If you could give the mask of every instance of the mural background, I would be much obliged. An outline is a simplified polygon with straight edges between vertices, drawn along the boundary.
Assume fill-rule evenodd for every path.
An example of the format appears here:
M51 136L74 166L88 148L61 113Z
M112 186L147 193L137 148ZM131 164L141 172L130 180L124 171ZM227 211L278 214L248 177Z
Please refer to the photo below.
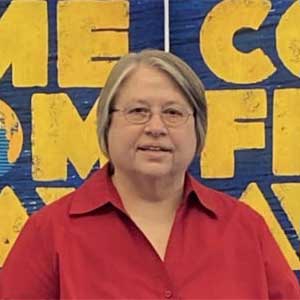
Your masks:
M0 268L23 225L31 214L78 186L94 169L102 166L106 160L98 148L95 130L95 105L97 97L114 62L123 54L145 48L164 49L164 3L160 0L110 0L104 1L90 0L74 1L13 0L1 0L0 7ZM243 200L263 215L290 265L299 277L300 221L300 132L299 109L300 42L299 36L300 5L298 1L236 0L217 1L213 0L170 0L170 51L184 59L197 73L206 86L209 110L209 127L206 147L202 157L196 157L190 167L191 173L204 183Z

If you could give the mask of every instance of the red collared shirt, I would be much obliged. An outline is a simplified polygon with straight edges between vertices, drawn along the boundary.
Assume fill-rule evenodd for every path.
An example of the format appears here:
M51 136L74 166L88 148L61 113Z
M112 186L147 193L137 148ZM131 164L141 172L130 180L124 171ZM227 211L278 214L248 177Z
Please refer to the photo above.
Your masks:
M195 299L300 299L299 286L295 276L288 266L261 217L247 206L224 194L205 187L190 176L186 177L184 201L178 209L169 240L164 261L161 260L147 239L126 213L121 200L108 174L108 167L98 171L77 190L43 209L31 217L25 226L7 260L2 271L2 297L6 299L47 299L51 298L70 299L160 299L164 298Z

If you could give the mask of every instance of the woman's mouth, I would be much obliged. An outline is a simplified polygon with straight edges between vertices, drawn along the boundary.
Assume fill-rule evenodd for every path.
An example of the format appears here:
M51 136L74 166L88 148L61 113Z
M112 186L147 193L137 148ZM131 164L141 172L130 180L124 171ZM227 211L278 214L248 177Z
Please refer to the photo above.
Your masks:
M171 152L171 148L169 147L158 145L143 145L138 147L138 150L142 151L146 151L161 152Z

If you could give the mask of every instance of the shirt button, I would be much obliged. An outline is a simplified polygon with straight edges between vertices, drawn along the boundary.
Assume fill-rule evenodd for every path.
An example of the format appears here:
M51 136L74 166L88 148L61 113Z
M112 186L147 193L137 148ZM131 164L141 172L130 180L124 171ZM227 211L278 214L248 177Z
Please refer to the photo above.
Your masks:
M167 297L168 299L172 297L172 291L170 290L165 290L164 294L166 299Z

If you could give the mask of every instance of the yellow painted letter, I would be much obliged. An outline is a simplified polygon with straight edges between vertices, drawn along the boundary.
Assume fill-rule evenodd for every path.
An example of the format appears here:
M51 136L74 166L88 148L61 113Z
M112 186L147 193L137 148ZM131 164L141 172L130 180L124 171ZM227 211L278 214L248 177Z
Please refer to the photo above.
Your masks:
M225 91L211 91L207 92L208 113L208 130L206 144L202 154L201 165L202 178L229 178L234 176L234 169L235 165L234 158L234 151L242 149L261 149L265 147L265 135L264 124L261 119L266 117L266 94L264 90L229 90Z
M278 244L286 258L291 268L295 270L300 270L300 263L295 250L293 248L283 230L274 215L267 201L262 193L256 183L250 183L245 191L241 197L242 201L246 203L254 209L262 216L263 216L271 231Z
M28 216L20 201L12 189L8 185L1 190L0 196L0 267L2 266L20 231L28 218Z
M202 26L200 33L200 48L204 61L216 76L228 82L237 83L253 83L261 81L267 78L277 70L269 58L264 53L261 49L256 49L248 53L244 53L236 49L233 44L233 38L235 33L242 28L249 28L257 30L267 15L271 8L271 2L266 0L243 0L239 1L233 0L225 0L216 5L207 15Z
M33 166L32 175L35 180L41 181L64 180L67 178L67 167L68 161L72 163L77 171L80 177L84 178L88 175L96 161L100 159L100 165L104 164L106 158L99 152L98 141L96 133L96 103L84 121L81 117L72 102L66 94L35 94L32 99L32 146Z
M274 94L273 133L273 173L276 175L300 175L300 132L300 108L299 103L300 93L300 89L285 89L281 90L275 90Z
M54 202L55 201L66 195L75 190L75 188L69 187L38 187L37 186L36 191L44 203L47 205Z
M299 183L293 182L295 183L283 183L273 184L271 185L272 189L276 195L282 206L287 214L287 215L299 237L300 239L300 211L299 207L300 183L298 182Z
M103 87L107 77L115 61L128 52L129 2L124 0L104 1L58 1L58 79L60 87Z
M48 51L48 30L47 1L34 0L30 1L12 1L0 20L0 51L1 55L0 64L0 79L11 65L12 68L12 77L13 85L17 87L43 86L47 85Z
M283 63L291 73L300 78L300 41L299 37L300 17L300 5L299 1L294 1L294 2L281 18L276 30L276 43L278 54L281 59Z

